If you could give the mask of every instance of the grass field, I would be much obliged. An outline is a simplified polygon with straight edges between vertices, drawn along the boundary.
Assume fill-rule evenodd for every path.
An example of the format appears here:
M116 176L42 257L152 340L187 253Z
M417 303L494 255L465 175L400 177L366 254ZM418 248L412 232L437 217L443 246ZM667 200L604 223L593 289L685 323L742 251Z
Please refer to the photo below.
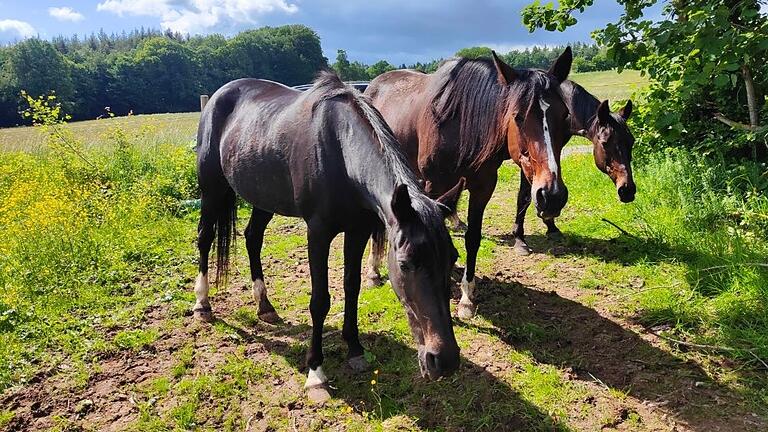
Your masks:
M116 119L121 127L129 134L148 134L159 143L174 140L194 140L200 113L178 113L172 114L140 115ZM581 84L601 100L608 99L612 102L626 99L646 82L645 78L641 77L638 71L627 70L619 74L614 71L595 72L572 74L570 78ZM27 127L0 129L0 151L37 151L45 147L44 138L33 128ZM105 135L113 125L115 119L105 119L71 123L72 132L81 139L86 148L97 146L105 141ZM583 145L586 141L578 140Z
M768 359L767 271L748 263L764 262L768 247L758 225L768 209L764 199L726 195L718 185L716 168L686 154L671 154L635 167L639 194L634 204L620 204L610 180L595 169L590 155L574 155L563 160L563 175L571 194L560 223L565 241L548 241L541 223L531 216L526 227L534 255L522 258L512 253L510 236L519 169L508 162L501 168L499 186L487 210L478 267L478 317L453 321L463 361L457 375L432 383L419 378L415 350L402 308L388 285L361 291L359 328L373 371L357 374L344 365L341 237L334 242L330 259L332 306L325 331L325 368L331 380L333 399L320 407L307 400L302 390L306 372L303 360L310 332L308 268L304 222L277 216L269 226L262 256L271 299L285 322L275 326L259 322L249 290L249 274L241 236L231 282L211 292L215 323L197 323L190 315L197 255L194 245L198 212L179 203L196 197L194 156L189 147L194 114L177 116L144 116L71 125L76 137L82 137L86 160L52 151L7 151L0 154L0 228L5 234L0 251L0 430L212 430L519 430L762 431L768 428L768 380L759 359ZM1 130L6 149L25 149L29 131ZM238 229L242 231L250 209L241 207ZM463 256L463 236L454 233L454 242ZM451 307L454 313L459 293L455 288Z

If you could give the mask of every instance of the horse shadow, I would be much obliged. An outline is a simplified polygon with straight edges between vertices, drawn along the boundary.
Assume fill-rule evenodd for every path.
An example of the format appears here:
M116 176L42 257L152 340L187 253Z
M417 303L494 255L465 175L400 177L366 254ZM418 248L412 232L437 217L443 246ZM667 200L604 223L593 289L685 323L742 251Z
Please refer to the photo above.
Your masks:
M484 367L462 356L460 369L453 375L436 381L430 381L420 376L416 350L407 343L386 332L361 333L361 341L367 350L372 370L365 372L354 372L345 364L346 344L342 339L340 329L326 326L324 341L324 369L330 380L332 399L328 404L335 404L340 400L364 418L372 418L386 423L386 427L395 427L458 430L519 431L570 431L561 419L551 416L526 400L506 383L487 371ZM246 346L261 345L272 354L280 355L294 368L304 376L307 371L304 358L307 340L311 334L311 327L305 324L295 325L287 321L267 329L262 326L256 331L251 331L228 319L218 320L240 336L238 344ZM302 415L315 416L315 409L310 409ZM296 398L300 401L304 395L297 391Z
M686 424L693 430L712 430L712 425L705 422L712 418L711 410L729 411L726 401L742 400L739 395L712 380L697 363L679 358L654 346L637 334L602 316L596 311L577 302L561 297L554 292L543 292L518 283L482 278L476 291L478 309L476 314L492 323L494 327L484 327L468 322L459 325L497 337L518 351L527 351L539 362L553 365L563 370L573 379L592 382L608 389L616 390L656 406L660 406L677 420Z

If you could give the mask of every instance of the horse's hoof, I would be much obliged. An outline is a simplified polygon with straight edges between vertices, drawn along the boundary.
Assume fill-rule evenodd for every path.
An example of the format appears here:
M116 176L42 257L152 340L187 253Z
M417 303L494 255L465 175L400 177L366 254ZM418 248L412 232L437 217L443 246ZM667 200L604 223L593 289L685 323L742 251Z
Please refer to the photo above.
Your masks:
M211 309L197 309L193 311L193 316L196 320L208 323L214 322L214 317Z
M471 319L475 315L476 307L474 304L470 303L469 304L465 303L459 303L457 310L458 317L461 319Z
M316 386L310 387L306 389L308 399L316 404L321 405L331 399L331 395L328 388L327 384L324 384Z
M531 248L523 241L517 239L513 247L514 252L518 255L523 256L527 256L531 254L532 252Z
M552 241L559 242L563 241L564 240L564 236L561 231L550 231L552 232L547 232L547 238Z
M451 225L450 230L454 232L463 233L467 231L468 227L463 221L460 220L456 223Z
M273 311L264 312L258 314L259 319L267 323L272 324L277 324L281 322L282 321L278 314L273 310Z
M384 284L381 276L376 275L374 276L367 276L366 279L366 286L370 288L373 288L381 286Z
M370 365L363 355L359 355L361 356L352 357L347 360L349 367L355 372L362 372L366 371L370 369Z

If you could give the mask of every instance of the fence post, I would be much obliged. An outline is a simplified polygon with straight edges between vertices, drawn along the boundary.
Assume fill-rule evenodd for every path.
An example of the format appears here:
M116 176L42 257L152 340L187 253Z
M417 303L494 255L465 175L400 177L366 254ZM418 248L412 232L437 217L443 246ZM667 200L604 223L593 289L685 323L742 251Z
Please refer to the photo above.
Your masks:
M205 95L200 95L200 107L201 112L203 111L209 99L209 96L204 94Z

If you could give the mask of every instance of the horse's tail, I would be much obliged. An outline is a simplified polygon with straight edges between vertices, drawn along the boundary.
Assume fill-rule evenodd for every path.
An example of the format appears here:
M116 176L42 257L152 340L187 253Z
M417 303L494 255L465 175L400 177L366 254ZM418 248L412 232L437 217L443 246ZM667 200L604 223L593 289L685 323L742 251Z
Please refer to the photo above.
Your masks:
M222 169L220 157L220 141L222 130L234 108L235 92L225 86L214 94L202 112L197 139L197 154L198 182L201 192L201 230L204 223L212 233L215 225L216 249L216 284L220 285L226 281L228 275L230 252L236 236L237 196L225 177Z
M222 201L216 215L216 235L217 239L216 246L216 251L217 255L216 260L217 265L216 270L216 283L218 287L226 283L229 270L231 248L235 244L236 236L237 202L236 195L230 187L228 192Z

